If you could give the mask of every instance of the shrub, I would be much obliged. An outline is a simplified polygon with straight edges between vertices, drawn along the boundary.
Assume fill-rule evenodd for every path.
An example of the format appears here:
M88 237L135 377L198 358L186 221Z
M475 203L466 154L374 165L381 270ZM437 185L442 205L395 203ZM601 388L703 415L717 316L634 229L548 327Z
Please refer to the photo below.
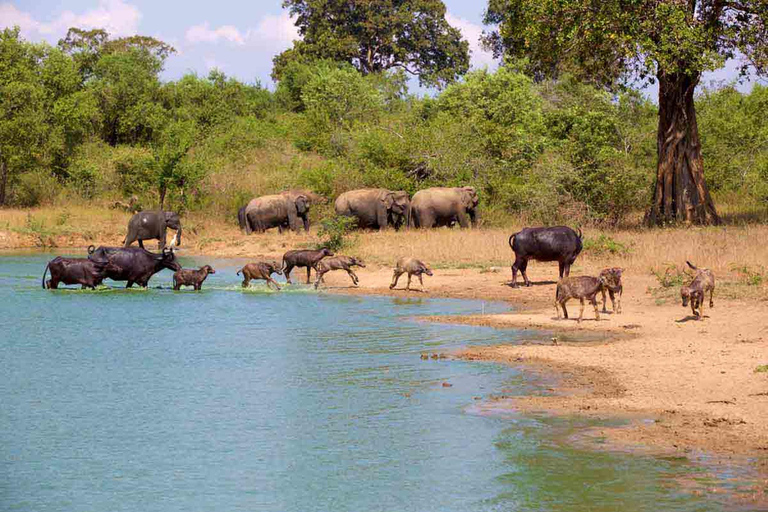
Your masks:
M731 266L731 270L739 274L740 282L749 286L759 286L763 283L765 270L764 268L754 269L746 265L735 264Z
M322 239L317 248L327 248L333 251L337 251L351 244L347 237L356 226L357 221L355 218L343 216L335 216L333 217L328 217L322 220L318 235Z
M682 286L690 277L684 270L680 270L674 263L665 263L663 270L658 267L651 268L651 273L655 276L661 287L665 288L669 288L677 286Z
M597 238L585 237L583 245L583 251L598 255L606 254L617 255L628 255L632 250L624 244L615 240L611 237L601 233Z
M15 184L14 189L13 203L18 206L23 207L32 207L53 202L61 190L61 186L55 177L50 173L42 170L38 170L25 173L20 176Z
M69 175L69 184L83 199L91 199L96 195L100 174L98 166L93 162L80 159L73 162L68 171Z

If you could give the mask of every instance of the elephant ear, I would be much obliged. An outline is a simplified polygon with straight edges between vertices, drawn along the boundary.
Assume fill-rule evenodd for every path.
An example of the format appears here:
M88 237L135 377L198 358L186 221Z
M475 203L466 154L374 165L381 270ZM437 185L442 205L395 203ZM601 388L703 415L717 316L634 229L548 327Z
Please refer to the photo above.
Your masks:
M475 187L465 186L467 187L462 187L462 202L468 207L473 207L477 205L478 201L478 198Z
M303 214L307 212L309 208L309 198L305 195L302 194L297 196L294 201L296 206L297 211L299 214Z
M395 202L394 195L393 193L388 193L384 195L384 196L381 200L385 205L387 209L391 209Z

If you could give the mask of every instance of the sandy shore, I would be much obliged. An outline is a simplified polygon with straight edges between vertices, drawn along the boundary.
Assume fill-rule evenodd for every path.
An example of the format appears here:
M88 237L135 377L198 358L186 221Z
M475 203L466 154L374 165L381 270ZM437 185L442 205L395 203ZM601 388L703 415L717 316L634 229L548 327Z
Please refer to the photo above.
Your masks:
M387 288L391 278L389 268L360 270L361 286L353 289L344 273L327 275L328 292L347 293L470 298L507 301L516 311L506 314L429 318L429 320L531 330L531 342L518 346L468 347L456 355L466 359L496 361L560 376L552 396L516 397L505 395L509 407L521 410L604 417L621 416L635 420L628 427L604 430L596 434L625 446L644 446L667 452L703 451L768 459L768 373L756 372L757 367L768 363L768 302L715 298L715 308L706 310L704 320L697 321L674 297L661 299L647 291L654 283L653 277L626 275L622 315L604 314L596 322L592 308L585 309L583 322L556 319L553 305L555 265L532 265L531 277L537 286L514 289L504 284L510 277L508 268L497 273L472 270L437 270L434 277L425 279L426 292L404 292L404 279L393 292ZM578 301L569 303L571 316L578 316Z

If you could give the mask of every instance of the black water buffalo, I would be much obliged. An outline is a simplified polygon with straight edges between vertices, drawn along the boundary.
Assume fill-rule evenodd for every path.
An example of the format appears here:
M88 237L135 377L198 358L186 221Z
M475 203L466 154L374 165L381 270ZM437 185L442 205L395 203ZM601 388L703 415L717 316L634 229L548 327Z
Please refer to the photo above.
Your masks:
M135 283L145 288L150 278L156 273L166 268L175 271L181 270L181 265L177 262L176 257L172 249L165 249L160 254L153 253L141 248L133 247L100 247L96 249L91 245L88 250L90 260L98 263L111 264L105 268L105 276L115 281L127 281L126 288L130 288Z
M526 274L528 260L532 259L545 262L554 261L559 262L559 278L569 277L570 268L582 249L582 233L580 228L578 234L571 228L564 226L554 227L525 228L519 232L511 235L508 242L515 255L515 261L512 266L512 286L516 287L517 270L521 271L526 286L532 285Z
M60 282L66 285L80 284L82 288L89 288L93 289L102 282L106 274L107 267L113 268L108 262L98 262L83 258L74 258L56 257L47 264L42 279L42 288L57 289ZM51 279L46 282L45 277L50 269Z

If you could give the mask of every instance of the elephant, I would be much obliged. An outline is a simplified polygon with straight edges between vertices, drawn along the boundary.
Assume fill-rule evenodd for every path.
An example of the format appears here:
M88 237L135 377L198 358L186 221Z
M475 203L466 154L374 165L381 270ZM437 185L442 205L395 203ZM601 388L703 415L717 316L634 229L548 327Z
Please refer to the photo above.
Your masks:
M357 218L358 228L369 228L383 230L391 223L397 230L403 224L408 225L408 215L410 208L410 200L406 191L392 191L380 188L374 189L361 189L349 191L342 194L336 199L335 210L337 214Z
M293 189L282 192L283 195L288 195L294 197L301 195L306 196L310 205L321 204L325 204L328 202L327 198L321 195L307 189Z
M451 188L437 187L422 190L414 194L411 204L410 223L414 226L420 228L428 228L444 226L452 226L457 221L462 228L466 228L470 226L475 227L477 223L478 194L473 186Z
M166 232L168 227L177 231L170 245L181 246L182 227L178 213L167 211L143 211L133 215L130 220L128 226L128 232L124 241L124 247L129 247L133 242L137 240L140 247L144 248L143 240L154 239L159 240L159 250L163 250L166 245Z
M246 233L257 232L263 232L270 228L277 227L281 233L284 226L299 232L301 227L300 220L302 221L305 231L309 231L309 214L310 202L306 195L278 194L258 197L250 201L246 207L243 215Z
M294 202L298 196L302 195L306 197L309 204L309 206L316 204L326 204L328 199L323 196L306 189L292 189L283 192L279 195L289 196ZM252 201L238 209L238 222L240 229L250 235L252 229L248 224L246 220L246 212ZM282 229L289 226L287 221L277 227L282 233ZM304 220L305 224L305 230L308 230L308 217Z

